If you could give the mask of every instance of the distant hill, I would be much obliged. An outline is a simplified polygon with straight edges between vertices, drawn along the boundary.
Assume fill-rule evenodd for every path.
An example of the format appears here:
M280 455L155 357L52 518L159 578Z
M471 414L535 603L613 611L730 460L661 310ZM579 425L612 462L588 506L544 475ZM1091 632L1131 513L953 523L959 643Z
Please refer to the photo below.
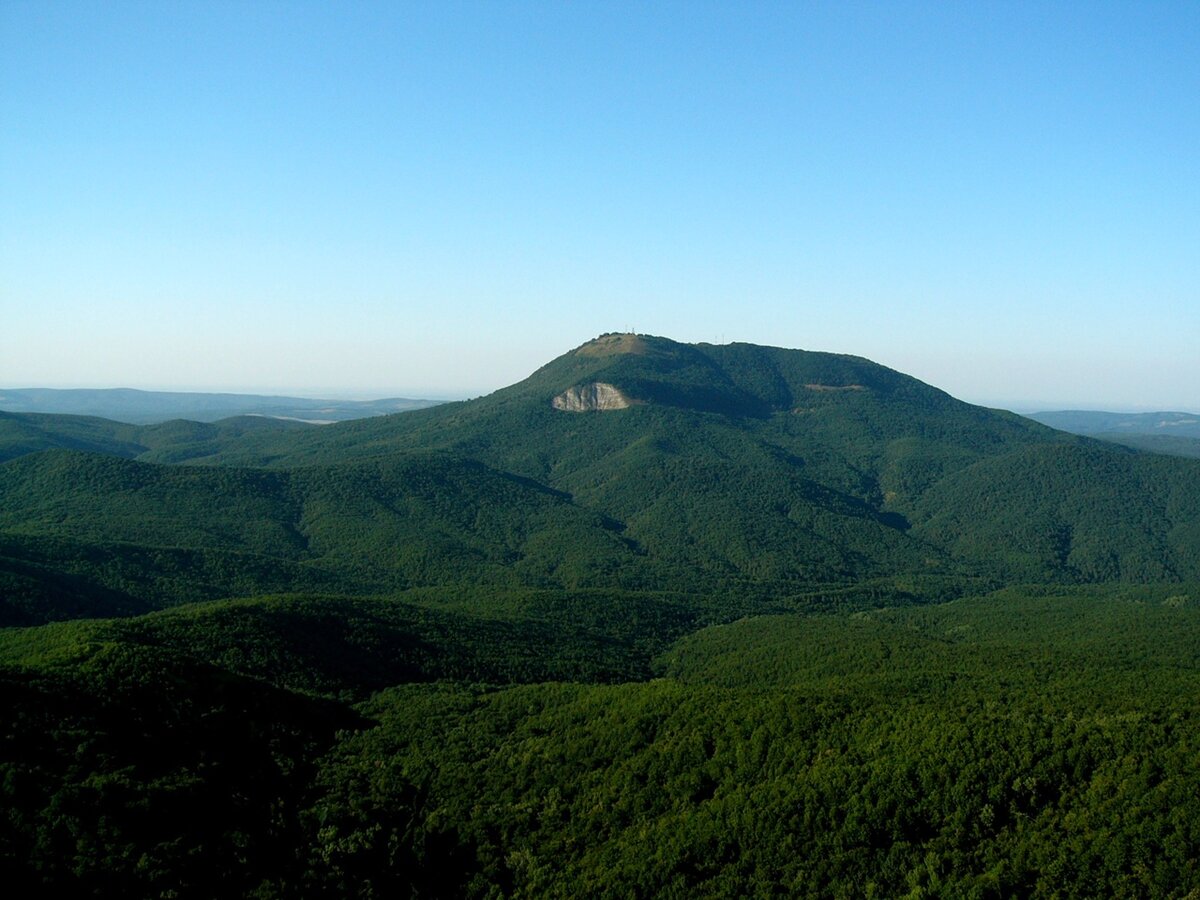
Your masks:
M1200 438L1200 414L1178 412L1119 413L1074 410L1031 413L1028 417L1056 429L1076 434L1094 436L1127 435L1148 435L1193 438Z
M1108 441L1147 452L1181 457L1200 458L1200 437L1186 437L1167 434L1132 434L1104 432L1094 436L1099 439Z
M71 449L155 462L182 462L196 460L224 450L231 440L248 444L270 432L283 432L318 427L300 421L259 416L240 416L209 423L186 420L174 420L147 425L135 425L96 417L50 414L0 412L0 461L50 449Z
M399 398L365 401L332 400L222 393L160 392L129 389L0 389L0 410L22 413L50 413L100 417L133 424L151 424L176 419L207 422L238 416L256 415L323 423L387 414L436 405L436 401Z
M1200 458L1200 415L1176 412L1137 413L1133 414L1092 411L1060 411L1033 413L1029 417L1053 428L1110 442L1152 453L1193 458Z

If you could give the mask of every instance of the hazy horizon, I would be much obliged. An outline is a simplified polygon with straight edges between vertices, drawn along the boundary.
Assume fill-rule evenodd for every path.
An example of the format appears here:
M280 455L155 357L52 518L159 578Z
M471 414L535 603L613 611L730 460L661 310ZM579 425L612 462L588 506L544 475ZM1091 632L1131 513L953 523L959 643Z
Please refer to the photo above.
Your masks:
M13 3L0 6L0 307L0 384L36 387L129 387L340 397L471 397L497 390L603 331L635 330L689 342L745 342L866 356L974 403L1011 409L1198 410L1200 395L1200 5L1183 3L1009 4L421 4Z
M0 384L0 396L4 391L29 390L133 390L151 392L248 395L341 401L374 401L399 398L452 402L478 398L508 386L516 381L465 392L456 392L434 388L429 390L347 390L339 388L280 388L225 386L185 386L169 387L121 384ZM982 397L961 396L941 385L931 384L958 399L976 405L1015 412L1022 415L1046 412L1071 411L1089 411L1123 413L1177 412L1200 415L1200 405L1171 406L1150 404L1133 405L1108 402L1101 400L1019 401Z

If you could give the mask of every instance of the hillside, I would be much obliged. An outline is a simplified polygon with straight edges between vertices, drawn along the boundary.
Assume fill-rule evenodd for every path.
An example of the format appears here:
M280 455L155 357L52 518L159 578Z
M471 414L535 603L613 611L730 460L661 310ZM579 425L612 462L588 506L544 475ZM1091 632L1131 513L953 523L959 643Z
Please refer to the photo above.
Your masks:
M899 571L1092 581L1110 578L1195 577L1200 555L1192 534L1197 479L1195 462L1153 463L1114 446L1071 437L1009 413L970 406L903 374L853 356L749 346L691 346L649 336L609 335L567 353L511 387L468 402L227 445L209 461L279 468L387 456L398 451L452 452L571 495L574 502L623 524L627 535L653 557L678 560L682 569L725 581L791 584L881 576ZM573 412L598 383L623 400L617 406ZM1039 477L1036 490L1021 488L1027 467L1056 474ZM1123 521L1122 510L1139 510L1133 521Z
M820 448L866 462L888 455L888 446L910 439L971 455L1032 441L1066 440L1065 436L1013 414L973 407L915 379L858 357L748 345L688 345L650 336L612 335L596 339L548 363L523 381L485 397L407 414L345 423L300 436L281 436L269 447L232 447L216 461L246 465L292 466L382 453L402 448L443 448L489 459L531 477L554 479L589 461L587 456L612 451L615 442L637 440L649 429L677 427L680 422L708 423L764 441ZM597 416L579 415L555 406L556 397L597 384L611 386L626 400L624 405ZM577 446L593 436L607 442L593 451ZM902 443L891 455L905 452Z
M179 419L148 425L132 425L107 419L85 416L0 412L0 462L49 449L71 449L155 462L181 462L204 458L222 450L232 442L253 443L255 439L274 433L284 433L314 427L302 422L257 416L241 416L208 423Z
M545 587L654 586L636 546L622 535L620 525L574 504L563 494L476 463L443 455L398 455L385 462L283 471L161 466L68 451L48 451L0 465L0 584L7 584L0 622L22 624L77 614L83 594L97 599L86 615L110 615L205 599L287 591L379 592L448 584Z
M1195 585L1164 588L1013 590L935 606L842 615L758 617L692 632L658 657L656 679L628 665L630 645L598 643L597 631L441 612L435 605L282 598L203 605L119 622L68 623L0 632L0 668L8 724L0 738L0 784L7 813L0 835L0 866L11 889L76 895L293 897L662 896L1184 896L1200 887L1195 764L1200 618ZM352 707L345 701L389 679L393 685ZM429 679L483 676L492 684Z
M1150 434L1130 434L1107 432L1096 434L1097 439L1108 441L1150 453L1191 458L1200 458L1200 437L1179 437L1170 435Z
M0 466L0 566L24 615L45 604L60 607L51 617L86 608L143 610L181 602L268 592L316 591L359 594L447 584L686 591L711 600L732 595L749 601L812 593L813 586L910 576L939 578L949 585L972 579L1080 582L1171 580L1200 578L1200 466L1193 460L1165 459L1057 432L1015 415L967 405L926 384L858 357L743 345L685 345L650 336L608 335L553 360L522 382L477 400L315 428L242 418L214 424L172 423L124 432L96 420L30 422L67 444L150 460L193 462L185 468L121 463L91 456L33 455ZM91 607L77 594L88 585L126 597Z
M0 680L5 728L0 730L0 878L20 896L330 897L818 897L1189 896L1200 889L1195 737L1200 719L1200 464L1056 431L1012 414L972 406L864 358L744 345L686 345L643 335L605 335L551 361L523 381L478 400L318 427L258 417L138 426L71 416L0 414Z

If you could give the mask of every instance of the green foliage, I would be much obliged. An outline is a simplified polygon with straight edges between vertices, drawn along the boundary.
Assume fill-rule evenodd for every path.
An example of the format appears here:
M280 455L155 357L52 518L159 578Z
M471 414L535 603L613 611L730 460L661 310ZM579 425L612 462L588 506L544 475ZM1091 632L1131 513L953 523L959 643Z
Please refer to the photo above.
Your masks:
M253 444L258 441L269 440L276 435L314 427L301 422L254 416L232 417L211 424L177 419L150 425L132 425L122 422L88 416L0 412L0 462L48 449L72 449L152 462L180 462L203 459L224 451L233 443Z
M1131 452L1096 442L1074 445L1043 445L984 460L945 478L914 505L915 532L936 545L947 547L956 556L993 565L1007 580L1099 582L1117 580L1136 582L1200 578L1200 463Z
M321 809L370 809L343 819L322 837L338 846L405 840L418 853L428 829L455 822L460 851L474 856L474 868L458 871L457 891L468 896L756 896L1176 896L1200 888L1200 834L1194 760L1197 749L1200 608L1156 593L1133 600L1080 595L1060 598L1012 593L977 600L853 617L752 620L687 637L666 657L686 679L619 686L530 686L492 693L411 687L386 691L364 709L381 724L341 743L323 767ZM405 805L404 832L373 830L390 784L424 785L419 806ZM342 871L350 890L371 897L378 886L368 866ZM1059 647L1078 614L1085 616L1078 637Z
M908 377L854 357L613 335L551 362L522 383L475 401L317 429L247 422L169 423L144 429L93 420L0 416L0 536L0 733L0 874L19 895L198 897L822 897L1187 896L1200 892L1200 791L1195 768L1200 712L1200 482L1198 464L1063 435L1012 415L968 406ZM558 392L600 380L636 401L624 410L569 414L550 405Z
M284 591L371 593L423 585L486 584L502 587L640 587L654 583L653 574L614 521L576 506L563 494L475 463L442 456L400 456L384 462L286 472L224 468L156 466L88 454L54 451L18 459L0 467L0 578L7 570L11 593L0 597L0 621L21 625L78 612L111 615L199 600ZM47 583L55 578L78 582L91 606ZM33 605L39 596L47 601L40 613Z
M1162 462L1051 430L1011 414L973 407L899 373L858 358L739 345L712 348L641 337L619 345L626 353L589 344L548 364L524 382L478 400L273 438L274 446L231 443L218 459L243 464L286 466L320 464L430 450L450 451L570 494L576 503L625 525L624 536L657 560L655 586L712 593L769 584L790 594L805 582L862 579L895 573L970 572L1013 580L1105 581L1195 578L1200 570L1200 546L1188 526L1200 497L1196 463L1184 459ZM558 392L593 380L613 384L641 403L620 411L578 414L554 410L549 402Z
M1013 691L1058 704L1068 694L1073 704L1135 703L1150 684L1166 696L1189 685L1200 667L1200 601L1200 585L1008 588L982 596L943 603L856 611L848 616L812 615L757 616L693 632L676 642L657 662L659 671L681 681L732 687L803 687L840 690L885 698L895 691L930 693L953 703L958 692L974 693L980 689Z
M48 449L72 449L102 453L131 458L147 449L136 441L137 429L133 426L94 417L21 414L0 411L0 462Z
M508 619L469 618L465 596L416 591L411 602L283 598L197 606L107 623L67 623L4 633L0 648L9 713L0 750L6 813L0 848L10 885L72 893L201 896L605 896L1174 896L1200 888L1200 814L1194 764L1200 721L1200 586L1016 589L949 603L832 615L759 617L693 632L662 654L658 680L607 686L577 682L496 687L414 683L382 691L353 711L264 685L263 680L334 693L372 684L389 659L406 656L420 680L447 672L470 652L484 665L516 663L509 680L521 680L522 640L545 641L537 610L558 608L556 594L495 596L483 607ZM561 632L537 664L588 667L596 631ZM613 624L611 640L678 605L665 596Z
M95 586L127 597L105 600L113 610L283 590L369 593L461 583L498 587L605 588L684 591L709 597L797 595L819 582L848 584L900 574L1071 582L1138 581L1200 578L1200 463L1165 460L1062 434L1020 417L964 404L918 381L860 358L740 345L683 345L657 338L617 336L556 359L523 382L479 400L318 428L287 429L252 419L205 425L175 421L136 432L148 446L140 458L252 464L272 470L198 466L157 468L53 452L0 465L0 537L72 540L80 546L60 554L71 577L87 579L89 546L116 560ZM613 384L639 402L624 410L578 414L553 409L551 398L568 388L598 380ZM26 623L37 592L26 572L5 620ZM8 554L26 567L43 563L24 550ZM88 606L68 596L53 615ZM244 561L242 577L229 574L229 553ZM165 553L164 571L146 558Z
M336 730L355 726L361 720L343 707L304 698L145 647L107 643L94 645L72 664L0 671L0 690L5 698L5 723L0 735L0 809L0 872L14 897L46 892L58 896L252 896L262 883L292 868L293 847L302 837L299 815L315 757L332 743Z
M1106 433L1095 435L1100 439L1151 453L1192 458L1200 458L1200 437L1164 435L1159 434L1141 435L1130 435L1122 433Z
M467 590L418 590L387 599L305 596L261 597L190 605L132 618L54 623L41 628L0 629L0 664L39 666L73 658L97 643L118 643L157 648L296 691L352 698L398 683L444 680L502 684L566 680L597 682L640 680L649 676L651 660L675 638L695 627L697 612L685 598L603 591L572 592L534 591L495 593Z

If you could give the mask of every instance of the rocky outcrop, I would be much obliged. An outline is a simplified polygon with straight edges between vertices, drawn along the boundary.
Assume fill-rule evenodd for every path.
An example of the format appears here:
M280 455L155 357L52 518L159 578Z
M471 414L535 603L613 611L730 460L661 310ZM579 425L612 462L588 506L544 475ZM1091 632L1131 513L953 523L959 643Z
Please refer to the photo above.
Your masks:
M573 412L584 412L596 410L614 410L627 408L632 405L632 401L613 385L601 382L594 383L573 387L553 398L552 404L555 409Z

